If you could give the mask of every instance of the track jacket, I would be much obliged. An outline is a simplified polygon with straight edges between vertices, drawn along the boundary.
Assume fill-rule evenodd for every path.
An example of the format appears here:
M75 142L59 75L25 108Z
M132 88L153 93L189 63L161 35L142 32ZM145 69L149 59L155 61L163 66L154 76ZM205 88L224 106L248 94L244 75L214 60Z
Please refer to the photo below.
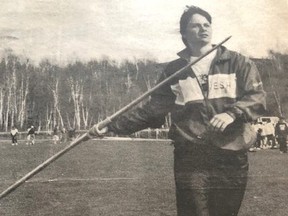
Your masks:
M256 119L264 113L266 107L265 94L259 73L254 63L247 58L235 52L227 50L224 46L218 48L215 57L211 64L208 76L208 90L206 96L203 91L191 67L186 71L166 85L155 91L151 96L150 100L144 105L135 109L131 112L121 116L108 125L108 130L120 134L129 134L143 129L148 127L155 128L161 126L164 122L165 117L170 111L172 123L169 133L169 137L177 143L202 144L214 145L224 149L235 150L247 149L256 139L256 134L251 127L249 122ZM236 120L231 124L222 132L215 132L209 129L209 122L215 114L219 114L224 112L228 113ZM187 48L177 54L181 57L169 63L160 78L159 82L183 67L187 64L190 58Z

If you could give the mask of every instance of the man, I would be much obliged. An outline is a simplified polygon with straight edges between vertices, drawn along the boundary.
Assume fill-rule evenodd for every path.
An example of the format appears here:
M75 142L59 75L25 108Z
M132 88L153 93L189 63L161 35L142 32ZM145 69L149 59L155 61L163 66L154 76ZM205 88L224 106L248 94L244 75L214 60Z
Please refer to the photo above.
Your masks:
M29 127L27 131L28 131L27 136L27 143L25 144L30 145L34 145L35 143L35 129L33 125Z
M68 131L68 135L67 133L68 137L68 140L71 141L75 139L76 135L76 128L72 128L70 127Z
M59 139L59 134L58 125L54 125L56 126L53 128L53 137L52 137L54 145L55 144L57 144L60 138Z
M268 131L266 125L268 123L264 122L261 124L262 133L261 134L262 143L261 144L261 149L268 149L268 145L267 136Z
M251 127L250 122L257 119L265 110L265 94L259 74L253 62L239 54L228 50L224 47L221 47L188 70L183 74L152 94L150 100L145 105L119 117L100 132L96 124L88 133L97 136L105 131L109 131L119 134L129 134L150 127L155 128L163 124L165 115L170 112L172 120L169 136L174 142L174 171L176 188L177 216L200 215L215 215L228 216L237 215L242 201L246 185L248 168L247 153L250 146L256 139L256 134ZM197 7L191 6L185 10L180 20L180 32L186 48L178 54L180 58L170 62L161 77L160 81L182 68L190 61L197 58L212 48L211 40L212 34L212 18L207 12Z
M263 135L263 129L261 128L260 127L257 131L256 144L256 149L261 149L261 146L262 148L264 144L262 143L264 143L264 139L262 133Z
M13 125L10 132L12 141L12 146L17 145L18 145L17 138L18 133L18 129L14 126Z
M285 124L285 119L284 117L280 117L278 122L275 126L275 135L278 143L280 147L280 153L287 153L287 142L286 144L288 132L288 127L286 123Z
M61 132L61 137L60 141L62 142L66 142L67 140L67 132L65 127L62 127Z
M276 144L275 139L275 129L273 124L269 118L265 126L266 130L267 143L271 149L274 149Z

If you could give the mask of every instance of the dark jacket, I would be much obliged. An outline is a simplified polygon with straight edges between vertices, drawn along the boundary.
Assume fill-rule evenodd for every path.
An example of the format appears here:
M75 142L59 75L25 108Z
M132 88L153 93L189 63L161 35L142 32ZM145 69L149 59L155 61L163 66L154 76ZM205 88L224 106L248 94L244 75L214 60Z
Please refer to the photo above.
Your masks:
M36 128L32 127L28 129L28 135L36 134L35 133L35 129Z
M284 122L278 122L275 127L275 134L278 138L282 139L280 138L285 138L285 140L288 134L288 127L286 123Z
M164 122L164 118L169 112L171 113L172 123L169 133L169 137L177 142L183 142L188 141L191 143L212 144L224 149L238 150L249 147L249 144L255 142L256 134L251 127L249 122L257 119L260 115L264 113L266 105L265 98L265 94L259 73L254 63L247 58L235 52L227 50L224 46L217 49L216 56L211 64L208 79L208 92L206 97L190 67L187 71L166 85L162 87L152 94L151 99L143 106L138 108L131 112L120 117L114 121L108 126L109 130L119 134L129 134L148 127L157 128ZM215 114L219 114L225 112L232 116L235 120L232 124L227 127L224 132L214 132L209 129L209 122ZM159 82L183 67L188 64L189 58L187 50L183 50L178 54L180 58L168 64L159 81Z

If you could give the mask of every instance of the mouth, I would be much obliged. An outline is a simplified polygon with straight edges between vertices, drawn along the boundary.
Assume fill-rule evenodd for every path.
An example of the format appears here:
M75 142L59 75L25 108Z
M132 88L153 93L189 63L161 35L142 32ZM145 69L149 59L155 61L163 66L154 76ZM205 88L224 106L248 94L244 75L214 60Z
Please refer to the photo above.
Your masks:
M206 38L210 36L207 34L200 34L199 36L203 38Z

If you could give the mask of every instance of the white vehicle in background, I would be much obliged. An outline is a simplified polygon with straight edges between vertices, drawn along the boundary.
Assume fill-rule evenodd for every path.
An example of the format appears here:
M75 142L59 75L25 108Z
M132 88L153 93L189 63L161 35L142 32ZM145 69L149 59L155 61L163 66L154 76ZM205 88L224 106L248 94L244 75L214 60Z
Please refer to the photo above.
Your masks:
M252 125L256 132L257 132L260 127L263 131L265 131L265 126L269 121L273 124L274 128L275 126L279 120L279 117L273 116L266 116L264 117L259 117L256 122L252 124Z
M278 123L279 119L279 117L273 116L269 116L267 117L260 117L257 119L257 123L261 123L265 125L267 123L270 121L274 126Z

